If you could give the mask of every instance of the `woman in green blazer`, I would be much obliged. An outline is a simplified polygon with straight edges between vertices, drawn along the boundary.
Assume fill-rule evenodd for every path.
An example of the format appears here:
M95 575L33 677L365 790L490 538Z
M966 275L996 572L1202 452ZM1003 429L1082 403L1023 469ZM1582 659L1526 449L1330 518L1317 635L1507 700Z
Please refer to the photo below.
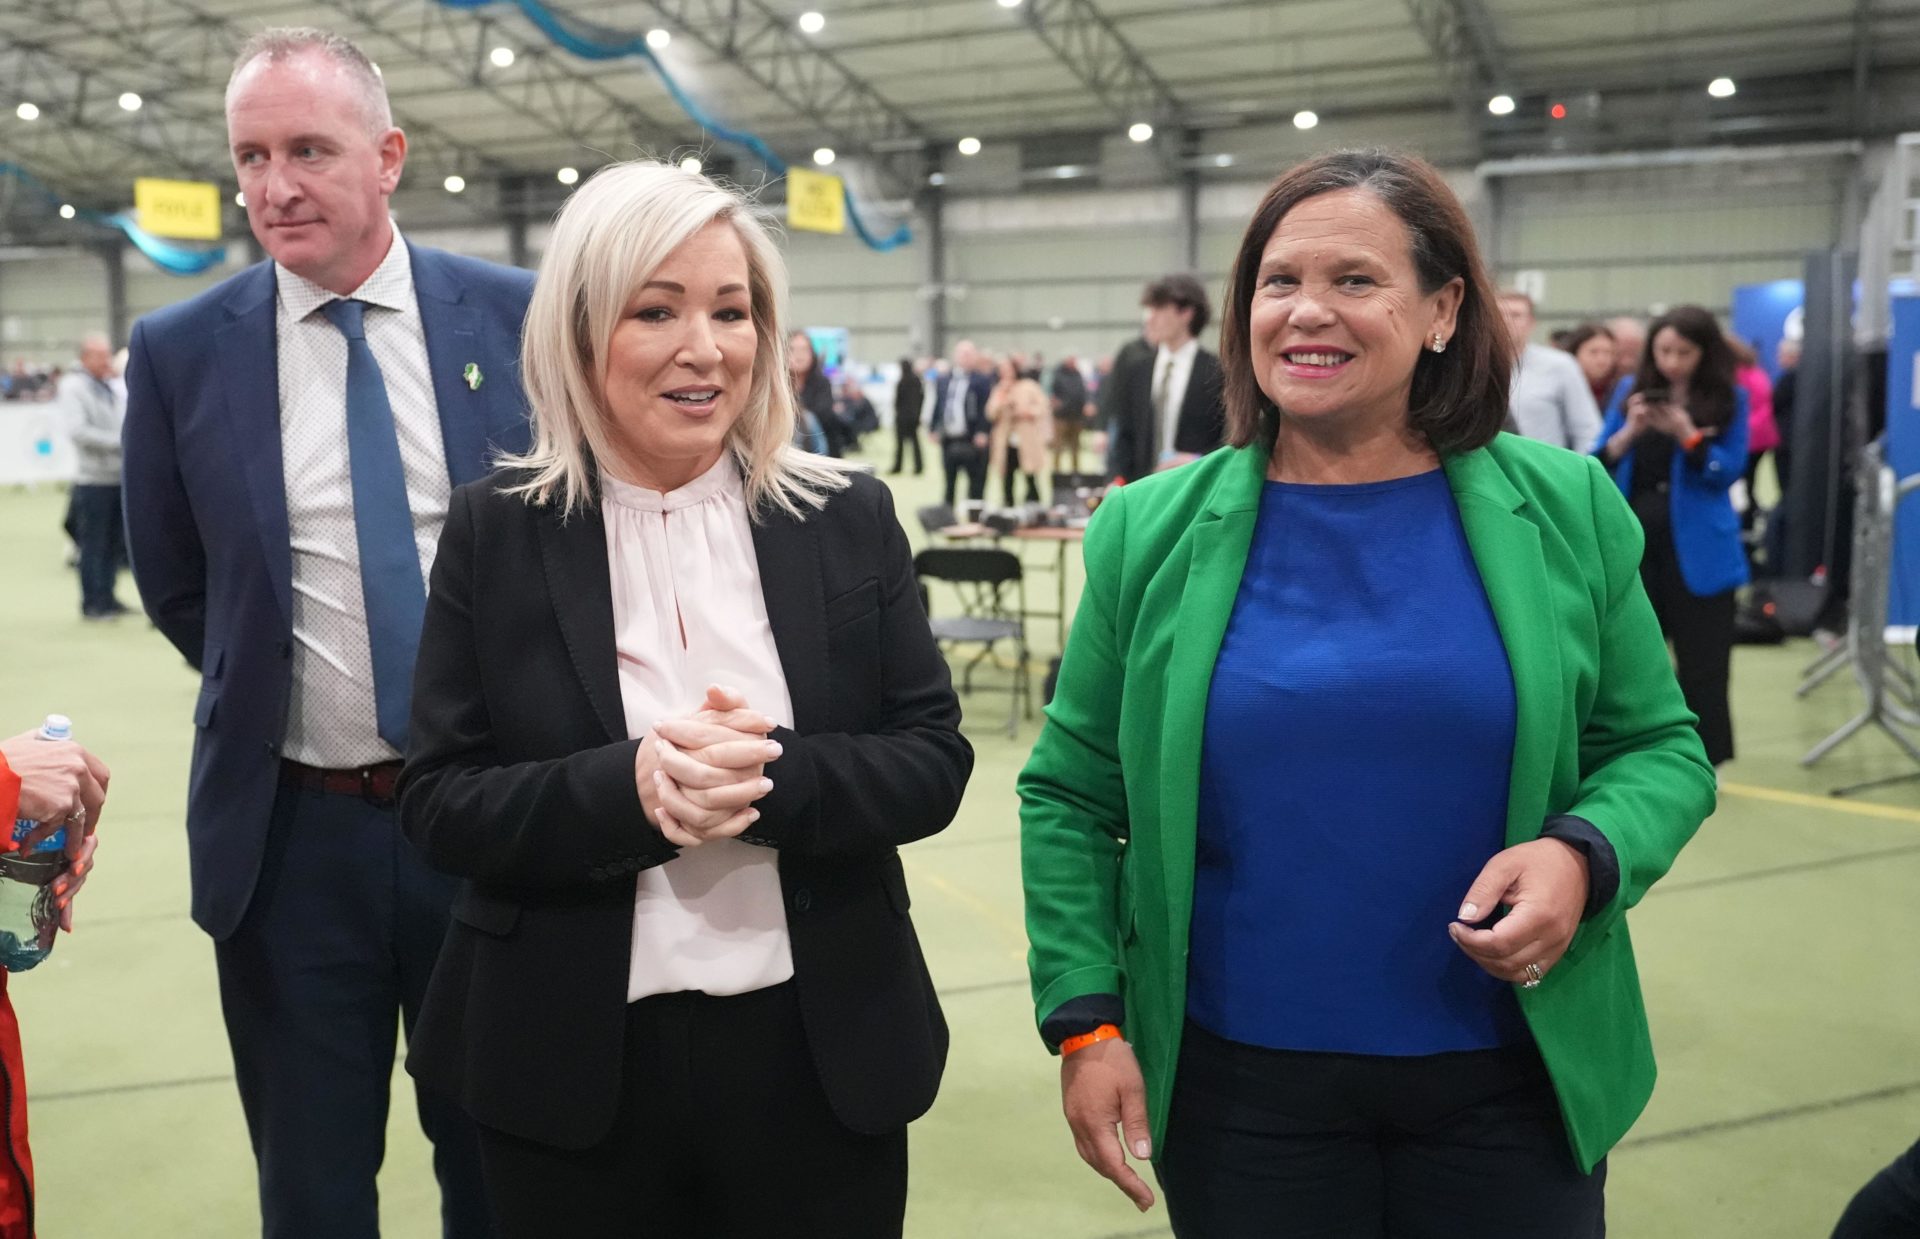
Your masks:
M1231 447L1110 494L1087 532L1087 582L1044 731L1020 780L1031 979L1043 1038L1062 1052L1065 1107L1080 1155L1145 1209L1154 1197L1126 1158L1151 1159L1182 1239L1301 1234L1568 1239L1603 1234L1604 1158L1649 1100L1655 1067L1625 917L1714 807L1715 785L1640 580L1641 532L1616 487L1592 459L1501 433L1512 359L1465 213L1436 171L1416 158L1347 151L1301 165L1276 182L1254 216L1233 268L1222 340Z

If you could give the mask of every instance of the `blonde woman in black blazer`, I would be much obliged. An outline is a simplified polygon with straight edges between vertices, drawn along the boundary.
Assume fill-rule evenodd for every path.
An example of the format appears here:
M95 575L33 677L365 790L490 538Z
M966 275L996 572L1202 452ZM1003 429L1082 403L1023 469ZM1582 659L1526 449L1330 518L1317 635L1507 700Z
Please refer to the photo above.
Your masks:
M407 1061L417 1078L457 1099L481 1126L484 1167L500 1236L898 1236L906 1193L906 1124L932 1105L948 1036L908 913L909 897L896 847L944 829L956 811L972 762L947 672L917 600L909 551L884 485L794 449L779 314L785 284L778 253L734 194L669 165L634 163L596 173L561 212L528 316L524 354L537 443L513 468L455 492L434 569L415 687L411 748L401 787L403 826L434 866L465 879ZM714 693L640 735L621 699L630 657L609 564L608 486L673 486L736 468L764 607L793 722L772 728L766 705ZM629 1001L629 963L637 947L636 876L734 838L778 857L778 908L791 942L791 979L743 993L663 992ZM634 358L657 353L674 388L654 390Z

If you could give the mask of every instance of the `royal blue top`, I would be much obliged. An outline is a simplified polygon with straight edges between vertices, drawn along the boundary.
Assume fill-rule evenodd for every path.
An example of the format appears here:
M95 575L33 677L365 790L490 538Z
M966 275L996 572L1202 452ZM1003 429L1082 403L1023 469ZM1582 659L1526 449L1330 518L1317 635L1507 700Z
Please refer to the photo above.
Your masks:
M1266 483L1242 581L1213 675L1205 724L1189 966L1188 1015L1206 1029L1234 1041L1278 1049L1408 1056L1497 1047L1529 1039L1510 986L1486 973L1459 950L1447 933L1471 882L1504 841L1516 706L1508 658L1443 471L1361 486Z

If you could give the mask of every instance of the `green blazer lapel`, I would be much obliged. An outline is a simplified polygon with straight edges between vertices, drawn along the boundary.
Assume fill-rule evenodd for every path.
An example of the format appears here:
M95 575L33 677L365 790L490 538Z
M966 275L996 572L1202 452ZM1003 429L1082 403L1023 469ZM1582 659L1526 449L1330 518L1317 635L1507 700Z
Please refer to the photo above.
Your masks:
M1176 933L1184 936L1191 906L1199 782L1206 711L1212 675L1242 579L1259 508L1267 455L1256 448L1238 449L1243 459L1222 471L1190 533L1186 580L1176 615L1174 640L1166 669L1166 692L1158 759L1159 841L1170 909Z
M1506 835L1509 846L1537 837L1544 818L1565 708L1558 636L1539 528L1522 513L1528 504L1490 453L1482 449L1448 458L1444 464L1471 551L1506 648L1516 695L1516 722Z

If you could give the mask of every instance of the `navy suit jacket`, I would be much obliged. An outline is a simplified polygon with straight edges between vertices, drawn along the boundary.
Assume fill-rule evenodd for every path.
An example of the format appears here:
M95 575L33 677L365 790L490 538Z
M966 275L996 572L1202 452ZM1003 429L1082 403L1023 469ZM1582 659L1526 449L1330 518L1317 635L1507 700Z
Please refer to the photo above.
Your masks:
M986 406L993 387L993 379L988 375L970 374L967 378L969 386L966 402L967 437L991 434L992 426L986 412ZM946 427L946 412L949 389L956 376L950 373L939 377L936 386L936 403L928 412L928 426L943 440L948 438Z
M292 561L282 459L274 265L265 261L180 304L154 312L137 322L129 344L123 480L130 558L145 610L201 676L187 807L193 919L219 941L231 936L245 915L260 870L276 788L292 684ZM409 245L412 273L452 485L485 476L493 452L525 450L531 429L518 376L519 334L533 284L533 273ZM471 389L462 376L468 362L479 365L483 382Z

